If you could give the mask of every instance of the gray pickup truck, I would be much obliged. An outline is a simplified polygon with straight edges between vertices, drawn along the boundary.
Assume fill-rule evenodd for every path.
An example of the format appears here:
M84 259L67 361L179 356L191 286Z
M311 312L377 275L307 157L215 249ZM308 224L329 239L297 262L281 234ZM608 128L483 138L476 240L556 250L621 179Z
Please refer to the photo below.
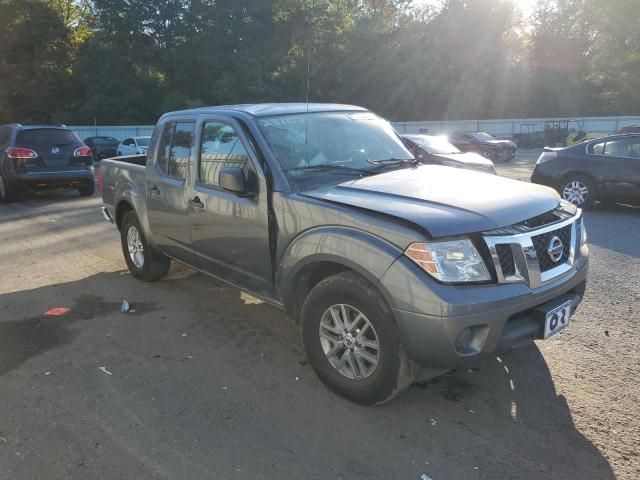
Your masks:
M567 326L585 291L588 262L585 228L580 210L564 201L551 189L482 173L435 165L423 165L413 157L389 123L365 109L346 105L318 104L263 104L211 107L163 114L156 126L148 155L102 160L103 215L120 229L124 258L133 277L150 282L166 274L172 259L233 285L284 309L299 325L309 362L322 381L332 390L358 403L369 404L384 402L399 393L423 372L433 374L510 349L519 344L549 337Z

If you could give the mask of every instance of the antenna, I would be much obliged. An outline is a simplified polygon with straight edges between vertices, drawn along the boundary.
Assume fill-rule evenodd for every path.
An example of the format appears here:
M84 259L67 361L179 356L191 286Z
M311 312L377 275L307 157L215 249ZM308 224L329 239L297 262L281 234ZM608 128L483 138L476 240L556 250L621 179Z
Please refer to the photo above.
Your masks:
M307 62L306 95L306 104L305 127L305 146L309 145L308 144L308 133L309 111L310 82L310 74L311 52L312 51L307 38ZM305 155L305 162L308 166L309 160L308 156L309 154L308 148L306 148Z
M308 114L308 109L310 90L310 73L311 53L312 49L308 47L307 50L307 71L306 94L307 112Z

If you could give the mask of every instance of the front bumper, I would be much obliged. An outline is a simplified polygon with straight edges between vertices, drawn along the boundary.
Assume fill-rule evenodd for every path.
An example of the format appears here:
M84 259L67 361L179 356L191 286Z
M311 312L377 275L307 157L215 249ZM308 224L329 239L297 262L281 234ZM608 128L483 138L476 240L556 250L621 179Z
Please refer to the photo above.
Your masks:
M444 285L433 280L409 260L402 257L393 264L381 279L381 285L393 300L392 308L404 346L410 358L420 366L441 369L453 368L511 348L523 342L541 337L542 322L537 308L561 303L568 300L572 300L572 310L576 309L582 299L586 285L588 265L588 249L584 246L571 271L540 287L532 289L524 283L458 286ZM469 327L474 334L473 349L461 353L456 347L456 340L461 331Z

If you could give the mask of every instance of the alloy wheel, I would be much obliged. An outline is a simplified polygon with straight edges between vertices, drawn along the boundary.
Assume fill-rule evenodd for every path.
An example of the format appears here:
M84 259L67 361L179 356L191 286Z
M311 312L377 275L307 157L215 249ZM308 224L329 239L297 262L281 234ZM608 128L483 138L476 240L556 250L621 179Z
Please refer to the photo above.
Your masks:
M567 183L563 189L562 194L563 199L568 201L577 206L581 206L587 201L589 194L589 190L587 186L582 182L578 180L574 180Z
M129 254L130 258L133 263L138 269L142 269L144 265L144 246L142 242L142 238L140 233L136 227L132 225L129 228L127 232L127 242Z
M319 335L322 348L329 363L342 375L350 379L361 380L368 377L374 373L379 363L380 355L380 348L377 334L373 326L364 314L354 307L344 304L337 304L328 308L322 316L319 327Z

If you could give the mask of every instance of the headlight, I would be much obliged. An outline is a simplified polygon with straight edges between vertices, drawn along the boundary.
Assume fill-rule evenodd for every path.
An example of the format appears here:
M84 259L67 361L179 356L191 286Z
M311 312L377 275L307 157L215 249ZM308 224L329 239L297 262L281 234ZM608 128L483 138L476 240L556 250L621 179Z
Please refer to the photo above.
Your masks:
M583 216L580 221L581 221L581 227L580 225L581 234L581 238L580 245L583 246L587 243L587 238L588 240L586 228L585 225Z
M483 260L471 241L467 239L428 243L412 243L404 253L429 274L438 280L445 282L473 282L490 281L491 277Z

